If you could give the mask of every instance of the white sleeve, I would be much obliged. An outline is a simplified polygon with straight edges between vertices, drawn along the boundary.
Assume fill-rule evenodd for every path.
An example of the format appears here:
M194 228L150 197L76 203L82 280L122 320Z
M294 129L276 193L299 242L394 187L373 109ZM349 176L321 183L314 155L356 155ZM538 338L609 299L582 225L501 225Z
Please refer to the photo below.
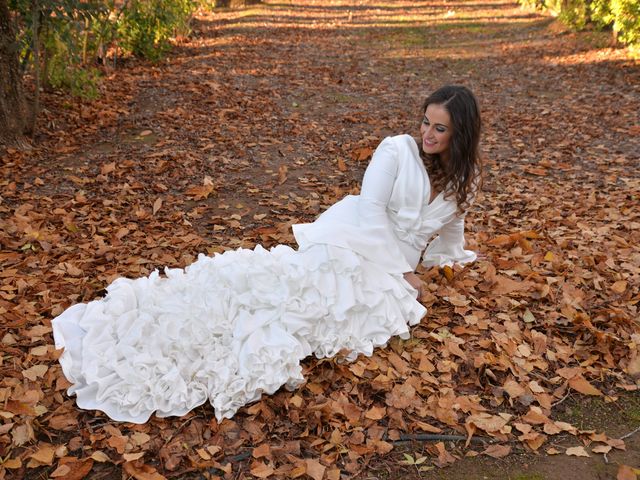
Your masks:
M391 258L395 258L399 266L403 264L404 272L414 271L408 264L398 240L395 234L387 212L387 208L394 186L398 172L399 164L399 157L397 148L391 138L387 138L380 143L374 154L364 174L358 204L358 217L361 226L371 229L378 235L380 240L387 246L387 255Z
M413 270L401 249L387 213L387 206L395 183L399 162L398 152L392 138L386 138L377 148L364 174L360 195L347 197L324 212L314 223L293 225L294 237L302 250L312 244L327 244L347 248L374 262L389 273L405 273ZM351 205L353 205L353 222L348 219Z
M465 242L464 235L464 216L460 216L456 214L451 221L446 224L441 228L437 237L430 242L423 256L422 265L426 267L450 265L454 263L464 264L476 260L476 254L472 251L464 249Z

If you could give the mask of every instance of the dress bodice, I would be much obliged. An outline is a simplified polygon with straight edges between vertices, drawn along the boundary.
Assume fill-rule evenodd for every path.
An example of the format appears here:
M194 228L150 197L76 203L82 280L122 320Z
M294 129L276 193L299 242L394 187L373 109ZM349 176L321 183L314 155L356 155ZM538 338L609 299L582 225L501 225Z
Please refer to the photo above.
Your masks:
M360 195L347 197L333 205L313 223L294 225L294 234L301 248L318 243L329 244L351 249L370 259L384 265L387 271L404 273L415 269L424 250L423 262L426 266L468 262L475 259L475 253L464 250L463 217L458 214L455 201L447 198L441 193L430 202L431 184L414 139L407 134L393 137L387 137L376 150L364 176Z

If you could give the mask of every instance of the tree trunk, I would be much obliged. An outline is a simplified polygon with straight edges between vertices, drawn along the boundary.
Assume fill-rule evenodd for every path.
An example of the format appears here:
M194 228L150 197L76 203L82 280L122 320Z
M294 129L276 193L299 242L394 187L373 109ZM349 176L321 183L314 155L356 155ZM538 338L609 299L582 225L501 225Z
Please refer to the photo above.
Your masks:
M36 123L40 107L40 91L41 81L40 74L41 70L40 65L40 12L39 4L38 0L32 0L32 47L34 62L34 74L35 88L30 118L27 127L31 135L35 135Z
M27 105L22 88L22 80L19 69L18 54L18 47L11 20L7 0L0 0L0 144L26 146L24 135L28 128L28 112Z

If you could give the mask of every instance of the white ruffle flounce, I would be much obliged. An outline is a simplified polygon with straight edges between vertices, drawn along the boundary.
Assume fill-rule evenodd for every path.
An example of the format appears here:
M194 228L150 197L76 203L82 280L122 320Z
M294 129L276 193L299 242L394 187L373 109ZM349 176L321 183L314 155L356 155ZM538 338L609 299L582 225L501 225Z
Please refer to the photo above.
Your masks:
M315 245L303 251L296 251L286 246L279 246L268 251L259 246L252 250L240 249L209 257L200 255L196 262L184 269L168 269L164 278L156 270L148 277L133 280L121 278L111 283L106 298L70 307L52 322L56 347L66 349L59 359L64 373L72 384L68 393L76 395L79 408L101 410L114 420L145 423L154 411L159 416L180 416L209 400L218 419L231 418L240 407L284 386L291 389L303 383L300 361L312 353L319 357L333 356L342 350L350 351L349 361L359 354L371 355L374 348L383 345L393 336L409 337L408 326L419 322L426 309L415 300L416 293L400 274L388 274L373 263L347 249L323 245Z

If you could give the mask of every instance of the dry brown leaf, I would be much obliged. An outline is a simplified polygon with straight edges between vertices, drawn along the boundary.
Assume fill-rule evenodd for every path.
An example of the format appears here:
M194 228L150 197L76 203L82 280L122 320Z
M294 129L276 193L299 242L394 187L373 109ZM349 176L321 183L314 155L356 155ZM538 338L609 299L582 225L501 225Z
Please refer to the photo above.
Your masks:
M12 443L16 446L21 446L35 439L33 428L32 428L30 423L25 423L27 424L19 425L13 428L11 432L12 438Z
M486 448L481 454L487 455L494 458L502 458L510 454L511 450L511 446L505 445L494 444Z
M287 179L288 169L289 168L285 165L280 165L278 171L278 183L281 185L285 183Z
M27 369L22 371L24 377L30 380L35 381L39 378L43 378L48 370L48 366L41 364L39 365L35 365Z
M90 458L96 461L101 463L106 462L111 462L111 459L104 452L100 451L94 451L90 457Z
M611 286L611 290L615 293L622 294L627 288L628 282L623 280L619 280L621 281L617 281Z
M625 465L620 465L617 472L616 480L637 480L637 470L629 466Z
M361 147L363 148L358 148L353 150L351 157L355 160L360 161L364 161L371 157L373 153L373 149L368 147Z
M373 406L365 413L365 418L372 420L379 420L385 417L386 413L386 409L385 407L381 407Z
M602 392L595 387L587 381L583 376L577 376L569 379L569 386L575 390L586 395L592 395L603 396Z
M466 422L474 425L478 428L483 430L489 433L500 431L508 422L508 420L500 416L481 412L467 417Z
M568 448L565 452L566 455L570 456L589 457L590 455L586 452L585 448L581 446L576 446L578 447L572 447Z
M387 394L386 402L389 406L400 409L404 409L410 406L414 400L416 392L414 387L407 383L397 384L393 387L391 392Z
M151 440L151 436L143 432L135 432L130 435L129 434L129 439L132 445L135 446L141 446L147 443Z
M327 468L315 459L305 459L306 469L306 474L310 476L314 480L322 480L326 469Z
M37 462L37 464L33 466L46 465L52 465L55 453L55 447L51 445L45 444L36 449L38 450L32 454L28 457Z
M607 454L612 448L611 446L607 445L598 445L592 448L592 450L593 453L598 453Z
M155 215L161 208L163 204L163 201L161 197L159 197L154 201L152 209L152 214Z
M537 451L544 443L546 439L546 435L539 433L535 432L531 432L528 434L523 435L519 438L526 443L532 450Z
M524 421L533 424L542 424L550 422L550 420L547 416L543 414L541 409L535 406L531 406L527 414L521 418Z
M254 461L251 465L250 471L253 476L260 478L267 478L274 474L275 471L274 468L260 461Z
M125 462L123 466L124 471L129 475L133 477L137 480L166 480L166 477L157 472L155 468L149 465L144 464L140 465L136 462Z
M9 469L18 469L22 467L22 461L18 458L14 458L12 459L8 459L4 461L1 465L3 467Z
M253 450L252 455L255 458L267 457L271 455L271 448L269 444L265 443L260 445Z
M60 459L58 468L51 474L52 477L57 478L62 478L65 480L82 480L91 472L93 465L93 460L89 458L81 460L74 457L64 457ZM58 473L57 477L52 474L57 472Z
M203 185L190 187L185 191L186 195L191 197L195 200L199 200L206 199L213 193L214 189L214 185Z
M443 442L439 442L434 445L438 455L438 458L434 462L438 467L442 468L453 463L457 460L456 457L451 454L447 451Z
M138 452L134 453L124 453L123 455L123 459L127 462L133 462L140 459L141 458L145 455L145 452Z
M106 175L116 170L116 166L115 162L110 162L112 163L103 164L101 168L101 173L102 175Z
M526 390L515 381L511 379L503 383L503 388L511 397L515 398L525 394Z
M532 289L532 283L527 281L517 281L503 275L496 275L496 284L492 290L493 294L498 295L507 295L512 293L528 291Z

